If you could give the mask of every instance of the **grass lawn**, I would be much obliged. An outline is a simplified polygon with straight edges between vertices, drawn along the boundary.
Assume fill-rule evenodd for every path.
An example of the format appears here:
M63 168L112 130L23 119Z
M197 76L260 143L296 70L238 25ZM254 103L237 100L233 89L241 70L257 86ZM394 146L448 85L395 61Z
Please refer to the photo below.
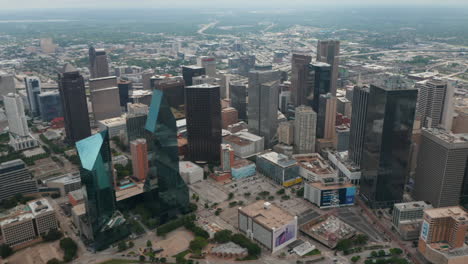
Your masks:
M321 254L320 250L316 249L313 250L303 256L310 256L317 255Z

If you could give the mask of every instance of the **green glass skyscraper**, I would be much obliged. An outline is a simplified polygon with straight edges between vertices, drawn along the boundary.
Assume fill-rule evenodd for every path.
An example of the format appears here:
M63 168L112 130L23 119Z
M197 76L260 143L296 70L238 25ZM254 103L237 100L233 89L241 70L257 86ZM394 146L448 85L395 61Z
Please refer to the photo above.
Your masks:
M149 174L145 183L145 188L146 194L145 198L147 205L152 211L154 215L159 217L160 223L163 223L179 214L187 212L189 201L189 193L187 187L179 173L179 161L177 139L177 132L176 121L171 111L163 92L159 90L154 90L148 116L145 127L147 133L146 138L148 145Z
M106 248L111 244L127 236L129 232L124 218L116 208L116 202L112 172L112 161L110 148L108 131L106 130L77 142L76 145L81 163L80 171L86 210L86 215L82 220L88 232L84 235L90 242L90 246L96 250L101 250Z

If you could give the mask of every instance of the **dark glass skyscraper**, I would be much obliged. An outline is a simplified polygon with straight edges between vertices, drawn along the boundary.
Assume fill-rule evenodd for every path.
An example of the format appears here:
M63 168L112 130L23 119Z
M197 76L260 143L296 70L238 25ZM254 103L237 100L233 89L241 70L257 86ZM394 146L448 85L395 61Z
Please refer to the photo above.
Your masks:
M221 129L221 115L220 92L220 87L214 85L202 84L200 85L190 86L185 89L185 99L188 147L188 158L192 161L197 161L215 163L219 163L220 159Z
M182 73L184 81L186 86L191 86L193 83L193 77L202 76L200 75L205 75L205 68L197 66L182 66Z
M307 98L310 92L310 88L308 85L311 71L310 70L310 64L312 57L307 55L293 54L292 58L291 81L291 102L294 106L307 105Z
M314 111L318 114L320 107L320 96L325 94L330 93L331 87L331 68L329 64L320 62L315 62L309 66L313 72L314 76L313 81L314 79L313 89L312 87L311 93L313 90L313 96L311 105Z
M123 80L119 80L117 84L118 86L120 102L120 106L125 109L126 112L127 108L127 104L130 100L129 99L129 91L132 90L132 83L131 81Z
M89 66L90 74L92 79L97 78L108 77L109 75L109 67L106 52L104 49L95 49L92 45L89 49Z
M336 96L337 86L337 82L339 74L338 75L339 67L339 58L338 58L340 50L340 42L336 40L327 40L325 41L318 41L317 50L317 61L327 63L331 66L331 78L330 88L329 92L334 96Z
M189 193L186 185L179 173L179 163L176 122L169 105L162 91L158 90L153 90L152 100L145 127L148 146L149 172L145 184L145 200L149 208L151 208L154 215L158 215L161 224L181 213L187 212L189 201Z
M129 234L125 219L116 208L116 202L112 169L112 160L110 148L108 131L106 130L77 142L76 147L80 158L81 164L80 172L86 210L86 217L82 220L88 227L89 233L86 238L91 241L91 246L97 250L102 250L118 240L123 238Z
M352 115L350 132L349 145L348 154L349 152L349 159L359 166L361 165L366 126L366 119L368 103L369 95L369 87L360 87L356 86L353 91L352 110Z
M367 110L364 146L363 147L361 186L360 193L362 197L370 206L375 208L392 206L394 203L402 201L404 188L406 177L409 171L408 165L411 143L412 132L418 91L414 89L401 88L401 85L393 84L386 89L371 84Z
M83 76L74 67L67 63L58 77L59 88L65 124L66 140L69 144L73 145L80 140L90 136L91 133L87 103Z
M239 82L229 83L229 89L231 102L231 106L235 108L238 112L238 118L243 121L247 120L247 85Z

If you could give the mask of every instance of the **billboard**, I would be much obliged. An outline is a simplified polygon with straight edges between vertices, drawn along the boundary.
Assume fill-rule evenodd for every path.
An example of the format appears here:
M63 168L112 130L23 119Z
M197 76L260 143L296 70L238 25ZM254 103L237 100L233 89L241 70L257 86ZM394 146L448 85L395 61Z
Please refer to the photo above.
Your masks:
M294 220L293 220L287 224L276 230L275 231L273 235L273 239L274 251L285 246L290 243L296 240L297 234L297 223L295 218Z
M427 237L429 232L429 225L427 221L425 220L423 220L423 222L421 230L421 238L425 241L427 241Z
M341 189L322 190L321 192L320 207L327 207L347 205L353 205L355 201L356 188L353 186L354 187L340 188Z

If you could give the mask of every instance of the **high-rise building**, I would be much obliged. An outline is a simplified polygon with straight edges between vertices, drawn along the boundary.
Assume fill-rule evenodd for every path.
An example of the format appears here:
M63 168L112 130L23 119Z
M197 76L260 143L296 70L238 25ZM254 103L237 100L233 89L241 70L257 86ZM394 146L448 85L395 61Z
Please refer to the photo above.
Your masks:
M413 201L409 202L403 203L398 203L394 205L392 213L392 223L393 227L400 235L403 240L417 240L419 237L423 220L424 210L432 207L433 206L423 201Z
M172 77L164 76L153 76L151 79L151 88L163 91L167 99L170 106L176 108L184 104L184 87L185 83L183 78L180 76L170 76ZM192 80L193 82L193 77Z
M222 127L223 129L227 129L229 125L232 125L238 122L238 113L236 109L232 107L227 107L221 110L223 111L221 113L222 117Z
M332 70L331 65L323 62L314 62L312 65L313 69L314 79L313 89L309 92L313 92L312 100L311 104L314 111L318 113L320 106L320 96L325 95L331 92L331 86Z
M348 150L349 146L350 130L348 126L343 124L344 125L336 126L335 129L335 133L336 137L334 139L334 146L337 151L340 152Z
M288 145L292 145L294 141L294 121L287 121L285 122L280 122L278 126L278 130L277 135L278 133L278 139L279 143L285 144Z
M249 87L248 120L249 130L254 133L264 137L265 146L269 148L276 133L277 127L278 98L279 90L279 83L280 75L279 71L267 70L269 71L251 71L249 74Z
M113 76L104 77L95 79L89 79L90 96L95 121L98 121L121 116L121 109L120 102L119 89L117 86L117 78Z
M310 82L314 80L310 73L310 65L312 57L308 55L294 54L292 56L291 81L291 103L295 106L306 105L308 104L307 99L311 91L310 88Z
M227 144L221 144L221 171L224 172L231 172L231 168L234 164L234 150L231 145Z
M100 78L109 76L109 68L106 51L103 49L95 49L92 45L89 49L89 64L90 78L94 79L96 78Z
M428 209L424 210L423 222L418 244L418 250L426 259L429 263L445 263L449 264L464 263L468 263L468 247L465 243L465 237L467 233L468 225L468 213L460 207L456 206L450 207Z
M206 72L206 76L207 75L210 77L216 77L216 58L211 56L203 56L198 58L198 66L205 68Z
M239 58L239 63L238 72L240 75L248 77L250 71L254 68L256 61L256 57L255 55L251 55L245 54L246 55L241 55Z
M10 133L18 136L25 137L29 136L29 130L24 110L23 100L21 98L18 94L11 93L3 98L5 108L6 116L8 121L9 131Z
M315 152L315 138L316 130L317 114L313 111L311 107L303 105L296 107L295 111L294 130L294 140L295 152L301 154L307 153L311 153Z
M179 162L177 138L177 130L176 121L163 92L159 90L154 90L147 121L145 127L147 144L148 142L149 172L145 184L145 202L159 218L162 224L172 219L181 213L186 213L189 205L189 192L187 187L179 172ZM218 156L220 147L218 143Z
M453 102L454 88L448 80L433 79L431 80L427 80L416 83L416 87L419 88L419 92L417 110L417 118L420 120L423 127L435 128L441 126L449 131L452 129L453 113Z
M369 96L369 87L360 87L356 86L353 91L352 110L352 115L350 132L349 145L348 154L349 152L349 158L352 162L358 166L360 166L362 161L364 141L365 137L366 125L366 119Z
M144 104L128 104L128 112L126 116L127 138L128 142L130 142L140 138L144 138L146 133L144 128L146 123L148 111L149 111L148 106Z
M279 95L279 109L283 114L288 115L289 115L289 109L291 102L291 92L289 91L281 91Z
M26 194L37 193L38 191L37 181L33 178L26 165L22 160L18 159L12 161L4 162L0 164L0 201L3 201L4 199L8 199L18 194Z
M336 40L329 40L323 41L319 40L317 48L317 61L327 63L331 65L330 92L332 96L336 96L339 67L339 58L338 58L340 50L340 42Z
M46 122L49 122L54 119L58 117L63 117L63 113L62 106L60 98L60 94L58 90L54 91L50 91L44 92L39 95L39 104L41 119Z
M39 78L37 77L25 77L24 80L26 91L27 92L28 106L31 116L34 117L39 116L40 112L39 103L39 96L41 92L41 83Z
M464 134L455 134L439 129L434 128L432 129L423 129L422 134L421 143L420 143L413 196L419 200L429 201L435 207L455 206L460 204L462 197L464 204L468 204L468 135Z
M201 76L206 74L205 68L197 66L182 66L182 72L183 78L185 82L185 86L192 86L193 84L193 77Z
M204 161L212 163L218 163L220 158L221 130L221 115L220 92L220 86L205 84L200 85L185 87L185 101L187 128L188 150L188 156L191 161Z
M400 83L389 83L380 87L371 84L370 90L366 118L366 131L363 148L361 186L360 193L364 200L372 207L388 207L402 200L405 181L409 170L409 157L417 96L417 89L408 89Z
M108 132L106 130L77 142L76 147L81 163L80 172L85 200L86 215L83 221L89 232L82 232L85 237L93 242L91 245L95 250L101 250L105 248L128 235L129 231L124 216L117 211L114 187L114 178L112 174L112 160Z
M127 104L128 104L130 100L129 98L129 94L132 89L132 82L127 80L119 80L117 84L118 86L119 91L120 107L126 110L127 112Z
M4 96L10 93L15 93L16 91L15 83L13 74L10 74L0 71L0 100L3 100L3 96Z
M336 108L336 97L333 97L330 93L326 94L320 95L319 103L320 107L318 109L317 117L316 134L316 138L322 139L333 140L335 136Z
M245 83L239 82L230 82L229 85L229 90L231 102L231 106L235 108L238 112L238 118L243 121L247 120L247 86Z
M147 144L145 139L138 139L131 142L130 143L130 147L132 159L133 175L134 177L140 181L141 181L145 180L148 173L148 155Z

